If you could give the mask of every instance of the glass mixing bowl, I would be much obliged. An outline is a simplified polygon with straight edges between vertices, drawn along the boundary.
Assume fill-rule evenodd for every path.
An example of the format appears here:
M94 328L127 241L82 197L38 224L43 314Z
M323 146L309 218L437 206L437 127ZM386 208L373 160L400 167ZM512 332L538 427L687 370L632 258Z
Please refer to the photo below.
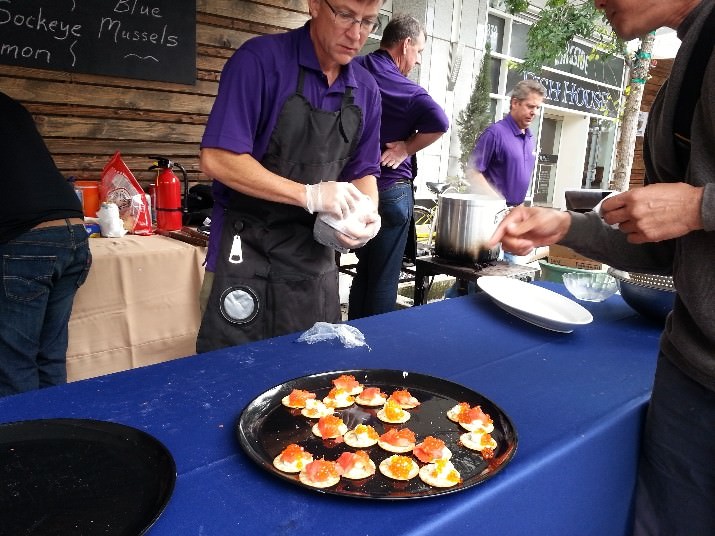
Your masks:
M612 276L605 272L572 272L563 274L563 281L568 291L576 298L583 301L599 302L604 300L611 296L619 290L619 285L617 280Z

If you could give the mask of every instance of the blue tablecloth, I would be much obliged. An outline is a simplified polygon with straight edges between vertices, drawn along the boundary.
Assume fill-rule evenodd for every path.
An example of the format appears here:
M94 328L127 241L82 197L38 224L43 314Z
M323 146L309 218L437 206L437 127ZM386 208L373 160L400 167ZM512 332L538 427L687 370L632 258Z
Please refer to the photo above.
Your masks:
M568 334L548 331L525 322L499 309L486 295L477 294L351 322L364 333L370 348L345 349L336 341L308 345L295 342L296 334L16 396L0 400L0 422L57 417L90 418L118 422L147 431L165 444L176 459L178 477L172 500L149 534L153 536L258 534L303 535L337 534L370 535L498 534L502 535L615 536L627 534L641 425L653 378L660 328L634 313L618 295L598 304L585 304L595 321ZM263 470L243 453L236 438L235 425L242 409L255 397L276 384L311 373L358 368L397 368L441 377L473 389L500 405L514 422L519 438L516 456L497 476L465 491L435 498L401 501L378 501L324 495L287 483ZM541 282L545 287L564 293L562 285Z

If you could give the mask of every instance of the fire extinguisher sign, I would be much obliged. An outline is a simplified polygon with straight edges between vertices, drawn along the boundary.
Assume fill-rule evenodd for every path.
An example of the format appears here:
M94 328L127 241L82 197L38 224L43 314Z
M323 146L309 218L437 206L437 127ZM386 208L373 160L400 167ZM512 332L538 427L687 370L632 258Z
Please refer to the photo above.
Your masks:
M0 5L0 63L43 69L77 72L195 85L196 63L196 0L1 0Z

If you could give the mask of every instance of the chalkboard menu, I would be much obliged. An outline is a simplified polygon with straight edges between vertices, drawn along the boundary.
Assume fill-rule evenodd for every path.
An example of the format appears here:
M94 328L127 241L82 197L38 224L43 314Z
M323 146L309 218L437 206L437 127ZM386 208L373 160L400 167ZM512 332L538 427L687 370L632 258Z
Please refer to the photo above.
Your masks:
M195 84L196 64L196 0L0 0L0 63L35 68L87 73L189 84Z

